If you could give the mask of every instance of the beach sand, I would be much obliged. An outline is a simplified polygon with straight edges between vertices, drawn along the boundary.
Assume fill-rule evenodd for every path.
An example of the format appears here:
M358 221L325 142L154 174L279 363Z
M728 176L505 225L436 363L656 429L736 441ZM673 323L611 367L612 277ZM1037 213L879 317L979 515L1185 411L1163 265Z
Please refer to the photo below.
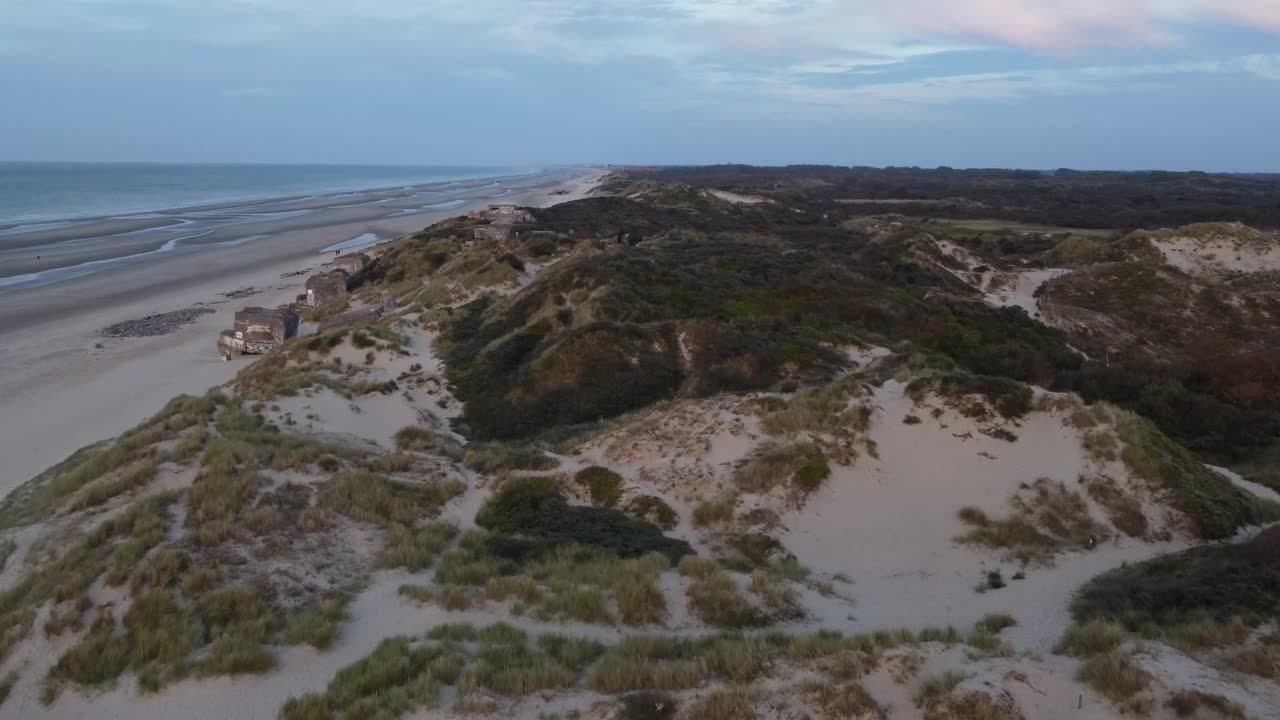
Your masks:
M585 171L561 183L532 182L495 201L492 188L451 208L368 221L357 207L327 211L330 225L295 227L287 217L280 226L255 229L270 236L249 242L119 263L75 280L29 288L9 288L0 293L0 459L0 491L3 495L80 447L115 436L159 410L170 398L182 393L199 394L232 378L251 358L220 362L214 348L218 331L231 326L234 311L247 305L273 306L291 301L301 290L307 274L291 274L316 268L333 257L320 249L370 232L387 239L409 234L435 222L493 202L511 202L528 206L546 206L585 197L605 173ZM197 306L215 310L167 335L141 338L106 338L100 331L110 324ZM253 287L253 294L231 299L224 294Z

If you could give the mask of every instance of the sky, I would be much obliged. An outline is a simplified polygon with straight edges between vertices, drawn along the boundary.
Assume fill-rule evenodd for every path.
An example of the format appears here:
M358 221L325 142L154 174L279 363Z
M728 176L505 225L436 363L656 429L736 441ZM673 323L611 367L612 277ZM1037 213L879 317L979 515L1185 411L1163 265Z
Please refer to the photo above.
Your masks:
M636 164L795 163L977 167L1156 169L1280 172L1280 0L0 0L0 160L363 163L513 165L583 162Z

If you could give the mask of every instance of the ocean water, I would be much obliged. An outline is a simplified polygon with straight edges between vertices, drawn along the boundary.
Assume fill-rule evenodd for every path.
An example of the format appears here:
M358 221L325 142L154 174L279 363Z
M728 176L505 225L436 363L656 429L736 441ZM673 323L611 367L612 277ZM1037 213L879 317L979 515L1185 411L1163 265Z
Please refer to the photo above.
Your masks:
M221 164L78 163L0 162L0 225L127 214L224 202L321 194L497 176L520 175L537 171L532 168L491 167Z

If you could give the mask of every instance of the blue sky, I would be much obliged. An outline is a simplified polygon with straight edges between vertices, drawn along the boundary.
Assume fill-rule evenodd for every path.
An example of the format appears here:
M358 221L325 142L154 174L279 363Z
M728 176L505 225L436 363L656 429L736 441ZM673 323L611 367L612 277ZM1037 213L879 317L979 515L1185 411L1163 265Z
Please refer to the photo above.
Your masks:
M1280 0L39 0L0 0L0 159L488 164L575 162L660 163L805 163L1280 171Z

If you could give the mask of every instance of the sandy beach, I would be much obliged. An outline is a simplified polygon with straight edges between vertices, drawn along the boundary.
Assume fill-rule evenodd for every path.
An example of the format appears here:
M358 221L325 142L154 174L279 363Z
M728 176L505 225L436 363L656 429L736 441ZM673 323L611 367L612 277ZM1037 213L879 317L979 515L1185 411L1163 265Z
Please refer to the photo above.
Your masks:
M288 302L300 292L307 272L333 257L322 249L363 236L385 240L414 232L438 220L498 201L541 207L586 196L605 172L585 169L510 180L497 189L491 182L475 183L438 201L448 206L412 212L417 199L396 196L403 192L348 193L318 209L315 199L287 199L255 204L275 216L213 229L209 246L185 252L163 253L108 263L83 276L49 284L0 286L0 459L0 493L6 493L78 448L115 436L160 409L173 396L184 393L197 394L228 380L251 359L220 362L213 348L217 331L230 326L234 311L246 305L272 306ZM193 307L213 309L168 335L139 338L107 338L100 331L111 324ZM0 242L0 254L34 256L30 246L19 250ZM75 262L89 262L102 250L82 249ZM59 234L47 248L77 242ZM40 267L17 267L10 261L8 271L40 272ZM129 242L122 252L155 250ZM114 243L105 252L118 256L123 248Z

